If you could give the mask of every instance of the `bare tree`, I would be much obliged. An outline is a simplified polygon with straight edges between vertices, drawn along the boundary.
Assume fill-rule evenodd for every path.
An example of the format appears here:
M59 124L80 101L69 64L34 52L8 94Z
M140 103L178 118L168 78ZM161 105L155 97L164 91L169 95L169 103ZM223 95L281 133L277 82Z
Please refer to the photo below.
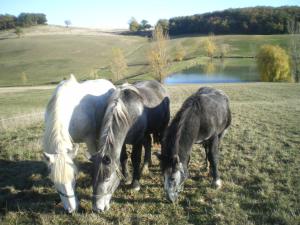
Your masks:
M152 44L150 49L148 53L148 60L154 74L155 74L156 78L159 82L162 82L167 73L168 60L167 51L167 41L169 37L166 31L165 33L160 25L158 24L155 28L152 33Z
M289 43L289 50L291 61L291 65L292 75L294 79L295 82L299 82L300 80L300 23L295 20L297 19L294 18L288 22Z
M112 51L113 51L113 55L112 60L110 65L110 69L113 75L112 79L114 83L115 82L123 78L125 75L127 71L127 64L123 53L121 49L119 48L113 48Z

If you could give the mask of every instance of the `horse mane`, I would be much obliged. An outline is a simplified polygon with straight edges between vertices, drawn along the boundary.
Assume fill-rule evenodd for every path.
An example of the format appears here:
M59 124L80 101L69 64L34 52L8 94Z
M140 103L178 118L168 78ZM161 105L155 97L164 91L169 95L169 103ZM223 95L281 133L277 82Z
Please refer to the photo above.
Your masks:
M63 183L71 179L70 167L70 163L65 164L67 155L67 151L73 149L73 142L68 130L68 127L65 127L61 118L64 112L63 109L63 105L65 104L63 96L64 96L71 86L78 83L73 75L71 75L69 80L63 81L58 85L51 98L47 106L45 116L45 129L43 141L43 147L45 152L52 154L56 157L55 163L53 165L51 173L51 178L56 182L61 182ZM71 165L75 170L75 165ZM71 176L74 176L73 172Z
M130 122L130 117L126 108L124 102L121 97L122 92L126 91L127 90L133 91L135 93L139 96L140 96L138 89L133 86L134 85L127 84L123 84L116 89L113 95L110 100L110 102L106 110L105 117L104 115L103 121L104 127L102 133L100 137L100 143L104 143L100 147L100 151L103 155L106 149L112 149L114 146L115 140L115 136L113 128L114 122L115 121L117 126L119 127L123 124L125 125L129 125L131 121ZM104 141L102 140L105 139Z
M183 130L185 127L185 123L189 120L190 120L192 116L191 115L194 111L200 107L194 94L185 101L180 109L176 114L174 118L168 128L164 139L163 141L164 147L162 154L164 157L171 158L174 156L179 154L179 147L182 134L184 133ZM189 137L192 138L194 137Z
M62 183L64 184L69 182L74 179L75 174L77 174L77 168L75 164L74 165L73 160L70 160L70 159L66 153L62 153L58 154L54 154L55 159L51 171L50 176L51 180L55 183Z

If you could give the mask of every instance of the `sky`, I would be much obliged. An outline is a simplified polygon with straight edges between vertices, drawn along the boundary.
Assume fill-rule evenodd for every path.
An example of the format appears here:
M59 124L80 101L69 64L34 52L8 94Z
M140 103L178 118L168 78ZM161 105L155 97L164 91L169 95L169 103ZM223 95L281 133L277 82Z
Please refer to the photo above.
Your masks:
M104 29L115 28L128 28L128 21L133 17L140 21L144 19L153 25L160 19L168 19L172 17L199 14L207 12L217 11L232 8L236 8L258 6L272 6L295 5L300 6L300 0L212 0L125 0L76 0L0 0L0 14L11 14L17 16L22 12L41 13L45 13L49 24L58 25L64 25L64 20L71 20L72 26L81 27L104 28Z

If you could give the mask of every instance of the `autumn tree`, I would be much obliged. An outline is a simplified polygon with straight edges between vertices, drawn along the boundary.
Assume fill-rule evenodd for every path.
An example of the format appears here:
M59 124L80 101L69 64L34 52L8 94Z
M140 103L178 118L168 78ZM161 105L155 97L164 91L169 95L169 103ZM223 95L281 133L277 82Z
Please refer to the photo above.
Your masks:
M110 69L113 75L112 78L113 82L115 82L122 79L125 75L127 71L127 64L123 53L121 49L119 48L113 48L112 51L112 59L110 65Z
M259 72L260 72L262 82L263 81L291 81L291 75L290 71L289 58L285 50L278 46L270 45L262 45L256 57L257 64Z
M158 25L162 27L164 33L169 33L169 20L165 19L162 19L158 20L158 21L156 25L157 26Z
M168 59L167 52L167 41L169 38L168 34L164 32L161 26L157 25L153 31L152 34L152 41L150 49L148 53L148 60L154 74L156 78L159 82L162 82L167 72Z
M139 30L140 29L140 25L134 17L132 17L129 21L129 30L133 32L135 32Z
M208 57L213 58L215 51L216 53L217 47L215 41L214 35L210 34L207 38L206 37L202 43L203 48L205 53Z

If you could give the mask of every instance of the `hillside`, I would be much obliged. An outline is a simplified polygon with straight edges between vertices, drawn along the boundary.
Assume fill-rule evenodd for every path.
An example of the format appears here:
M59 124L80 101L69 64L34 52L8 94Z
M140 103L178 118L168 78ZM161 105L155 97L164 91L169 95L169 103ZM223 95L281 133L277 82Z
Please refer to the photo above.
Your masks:
M22 38L17 38L13 31L8 31L0 32L0 86L33 85L56 83L73 73L81 80L99 77L109 78L111 74L107 68L110 64L112 55L112 49L117 47L122 49L129 67L126 76L130 77L137 74L146 74L140 79L149 78L149 69L147 65L147 54L150 44L147 38L135 36L127 36L119 35L115 32L92 29L78 28L69 28L54 26L38 26L24 29L24 34ZM274 35L270 36L256 35L226 35L224 36L216 36L216 42L220 44L228 44L229 48L228 56L254 56L258 47L262 44L268 43L273 44L278 44L287 48L288 35ZM203 36L174 36L168 42L169 55L171 60L173 60L177 46L182 45L186 52L186 58L200 57L204 55L201 43ZM194 63L188 61L181 63L172 63L170 67L170 72Z

